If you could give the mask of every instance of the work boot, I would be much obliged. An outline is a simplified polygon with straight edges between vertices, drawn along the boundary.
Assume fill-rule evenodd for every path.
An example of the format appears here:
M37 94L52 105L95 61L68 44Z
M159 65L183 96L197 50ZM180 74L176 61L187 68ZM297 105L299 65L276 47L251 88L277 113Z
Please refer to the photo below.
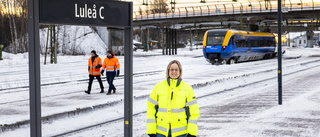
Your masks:
M110 95L112 94L108 92L106 95Z
M85 91L85 93L90 94L90 91Z
M114 88L113 93L114 95L116 92L116 88Z
M102 88L100 93L104 93L104 88L103 90Z

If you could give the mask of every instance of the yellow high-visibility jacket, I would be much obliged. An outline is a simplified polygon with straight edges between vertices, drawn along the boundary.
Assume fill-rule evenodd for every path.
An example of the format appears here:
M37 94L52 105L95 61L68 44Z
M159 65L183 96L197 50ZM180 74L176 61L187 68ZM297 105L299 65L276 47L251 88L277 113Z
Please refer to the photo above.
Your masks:
M194 92L193 91L192 87L180 79L167 79L157 84L152 91L148 99L147 106L147 134L154 134L158 133L167 136L170 128L171 130L172 137L175 137L184 134L189 134L197 136L197 132L198 128L197 123L197 119L199 116L199 109Z

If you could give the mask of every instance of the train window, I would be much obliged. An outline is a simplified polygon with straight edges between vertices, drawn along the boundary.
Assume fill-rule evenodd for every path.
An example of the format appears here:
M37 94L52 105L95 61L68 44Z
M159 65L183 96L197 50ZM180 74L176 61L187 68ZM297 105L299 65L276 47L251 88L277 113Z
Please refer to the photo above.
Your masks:
M265 45L264 44L264 40L251 40L251 47L264 47Z
M240 47L240 40L236 40L235 45L236 43L236 47Z
M239 47L248 47L248 42L245 40L236 40L236 46Z
M267 38L265 44L266 42L266 46L269 47L275 47L275 39L273 38Z
M235 45L234 40L234 36L232 36L231 41L232 47L235 48L235 46L234 43Z
M259 41L257 40L251 40L251 47L258 47L259 43Z
M207 45L211 45L215 46L218 45L222 45L224 38L224 36L208 36L207 39Z

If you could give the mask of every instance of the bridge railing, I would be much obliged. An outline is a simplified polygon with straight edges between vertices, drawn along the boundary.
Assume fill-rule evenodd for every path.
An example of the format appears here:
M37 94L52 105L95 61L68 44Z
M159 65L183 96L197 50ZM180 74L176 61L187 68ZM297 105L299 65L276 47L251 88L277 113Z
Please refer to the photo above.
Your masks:
M175 10L170 12L164 13L154 13L150 10L142 11L135 11L133 17L134 15L134 20L152 20L156 19L177 18L190 17L201 16L222 15L233 14L237 14L258 13L273 12L277 12L277 1L270 1L268 2L261 2L237 3L219 4L199 6L183 7L176 8ZM312 10L320 10L320 2L314 2L314 0L300 0L300 2L295 1L295 2L290 1L292 0L287 0L283 3L282 8L283 13L291 11Z

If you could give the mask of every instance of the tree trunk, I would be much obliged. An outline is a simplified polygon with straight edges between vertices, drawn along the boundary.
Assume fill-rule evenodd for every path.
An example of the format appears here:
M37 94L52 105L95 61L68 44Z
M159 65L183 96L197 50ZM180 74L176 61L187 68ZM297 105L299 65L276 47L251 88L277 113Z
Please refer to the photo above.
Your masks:
M50 26L48 26L47 35L46 46L45 50L45 54L44 65L46 65L46 61L47 55L48 44L49 34Z
M13 26L14 32L14 40L16 47L15 54L18 53L18 48L19 50L20 53L21 51L20 52L20 48L21 50L20 45L18 41L17 29L16 24L15 16L12 15ZM13 5L13 7L17 7L15 5L16 2L14 2Z
M21 30L25 30L22 32L23 36L22 34L24 40L25 52L28 52L28 44L27 35L28 37L27 33L28 31L27 26L28 28L27 23L27 18L28 20L27 11L27 6L26 2L28 1L21 1L24 3L22 4L23 10L25 12L22 12L23 16L22 17L23 23L22 27L23 29Z
M12 16L10 11L12 11L8 9L10 8L9 1L7 0L7 7L6 5L7 9L6 7L7 11L9 20L10 32L11 36L11 40L12 48L8 48L10 49L9 52L14 53L15 53L16 45L15 47L14 38L13 29L12 20L11 16Z
M53 47L54 49L54 45L53 40L54 42L53 34L54 36L53 32L54 26L52 25L49 26L51 27L50 34L50 54L51 52L50 57L50 63L53 64L53 59L54 61L53 57L54 51Z
M73 55L75 55L76 45L76 43L77 37L76 37L78 29L76 25L74 40L73 51Z
M66 54L65 49L65 44L66 46L65 42L65 38L66 36L65 33L66 35L65 29L66 31L66 27L64 24L63 29L63 34L62 47L62 53L65 54Z
M54 63L57 64L57 49L56 36L55 25L53 25L53 35L54 49Z

